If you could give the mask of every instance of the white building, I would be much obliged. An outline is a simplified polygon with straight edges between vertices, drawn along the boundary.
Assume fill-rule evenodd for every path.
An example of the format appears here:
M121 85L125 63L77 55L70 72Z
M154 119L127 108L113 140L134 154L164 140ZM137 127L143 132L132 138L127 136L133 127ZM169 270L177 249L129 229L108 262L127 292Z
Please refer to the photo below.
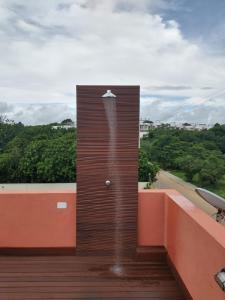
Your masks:
M65 124L62 124L54 125L53 124L52 129L65 129L67 130L72 128L76 128L76 126L75 122L69 122Z

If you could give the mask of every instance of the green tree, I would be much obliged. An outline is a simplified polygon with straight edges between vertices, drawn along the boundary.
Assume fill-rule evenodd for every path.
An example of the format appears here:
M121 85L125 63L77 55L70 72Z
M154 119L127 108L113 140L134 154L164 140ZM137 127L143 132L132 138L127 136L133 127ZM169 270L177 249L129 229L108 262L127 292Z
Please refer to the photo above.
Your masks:
M153 182L156 180L156 176L158 171L159 171L159 167L155 164L150 162L148 159L148 157L144 151L140 151L139 154L139 181L143 181L144 182L148 181L152 183Z
M216 184L222 178L225 173L225 164L224 159L222 159L212 154L205 160L201 170L199 171L198 178L200 184L203 185L208 186L212 186Z
M177 169L184 171L187 179L188 181L192 181L194 176L201 170L203 163L204 162L200 159L196 158L191 155L184 155L186 156L181 156L177 158L175 162L177 166Z
M50 140L37 140L32 142L27 148L24 154L24 156L21 160L19 166L19 171L21 175L21 179L25 182L46 182L50 183L57 182L75 182L76 178L76 163L75 153L76 155L74 136L72 135L65 135L59 138Z
M145 151L149 160L155 162L160 165L161 168L171 171L181 171L187 179L188 181L193 182L201 186L209 187L207 186L215 187L219 182L224 181L225 175L224 165L225 159L225 125L215 124L215 126L208 130L189 130L170 127L164 125L157 128L151 128L147 137L144 138L141 143L141 149Z

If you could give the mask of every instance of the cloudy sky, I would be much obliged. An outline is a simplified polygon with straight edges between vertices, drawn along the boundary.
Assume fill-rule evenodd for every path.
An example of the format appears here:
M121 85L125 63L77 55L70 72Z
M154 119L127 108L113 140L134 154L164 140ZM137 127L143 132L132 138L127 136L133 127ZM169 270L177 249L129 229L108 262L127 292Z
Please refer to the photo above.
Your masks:
M6 114L9 118L28 124L42 124L75 117L75 84L137 84L141 86L141 116L153 120L160 120L166 122L181 121L213 123L218 122L225 123L225 0L77 0L0 0L0 114Z

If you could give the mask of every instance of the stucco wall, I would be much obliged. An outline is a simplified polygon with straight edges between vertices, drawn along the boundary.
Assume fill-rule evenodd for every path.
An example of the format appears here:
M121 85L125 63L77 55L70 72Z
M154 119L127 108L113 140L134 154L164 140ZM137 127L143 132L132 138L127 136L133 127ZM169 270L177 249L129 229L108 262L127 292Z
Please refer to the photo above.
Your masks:
M215 273L225 266L225 227L217 223L188 200L177 192L172 190L144 190L139 192L138 223L138 244L141 246L165 246L171 260L193 298L197 300L225 300L225 295L214 280ZM34 247L55 247L59 248L72 247L76 247L76 215L75 206L76 194L73 192L32 192L27 193L19 192L0 192L0 247L5 248L10 247L15 248ZM57 202L67 202L67 208L63 209L57 208Z
M177 192L172 190L147 190L139 193L139 244L143 246L156 246L164 245L172 262L190 293L194 300L225 300L225 294L219 287L214 279L214 275L223 268L225 267L225 227L217 223L210 217L194 205L187 199Z
M0 192L0 248L6 248L29 247L33 248L40 247L76 247L76 227L75 204L75 194L68 192L43 192L45 193L37 192L28 193L18 192L11 193L9 192ZM57 202L67 202L67 208L63 209L57 208Z

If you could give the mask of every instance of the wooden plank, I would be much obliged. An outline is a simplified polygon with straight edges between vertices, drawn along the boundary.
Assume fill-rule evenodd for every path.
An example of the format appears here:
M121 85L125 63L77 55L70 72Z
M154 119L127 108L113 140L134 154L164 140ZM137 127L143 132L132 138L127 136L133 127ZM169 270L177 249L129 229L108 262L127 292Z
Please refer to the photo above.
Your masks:
M123 262L124 272L123 276L117 276L111 271L112 261L111 257L89 256L82 257L78 256L62 256L56 257L50 256L30 257L16 257L6 256L0 258L0 299L60 299L139 299L178 300L184 300L182 293L174 279L173 275L165 261L141 261L124 257Z
M138 173L138 146L139 124L139 96L140 92L138 86L78 86L77 89L77 253L81 255L106 255L113 256L118 249L123 256L135 255L137 235L136 229L137 225ZM105 93L107 89L111 89L117 97L114 104L115 116L112 125L115 129L115 134L111 135L112 128L108 119L114 113L110 111L110 115L107 119L106 106L106 101L113 101L115 100L104 100L101 96ZM104 183L108 178L113 184L107 188ZM120 227L119 232L119 238L116 237L116 228ZM114 144L114 155L110 154L112 150L112 141ZM120 204L119 211L118 206L117 199Z
M185 299L189 300L193 300L193 299L187 288L184 283L181 277L177 271L174 265L170 259L170 258L167 254L167 262L171 269L172 273L174 276L176 280L176 281L180 287L183 292L183 293L185 297Z

